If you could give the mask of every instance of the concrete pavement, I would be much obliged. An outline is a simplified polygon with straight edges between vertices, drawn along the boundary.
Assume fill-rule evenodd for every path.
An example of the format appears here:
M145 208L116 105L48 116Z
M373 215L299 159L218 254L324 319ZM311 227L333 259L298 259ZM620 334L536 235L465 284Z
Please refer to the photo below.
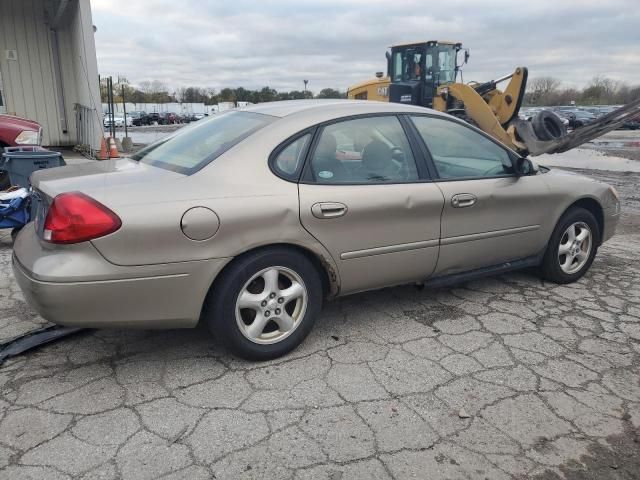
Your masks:
M90 331L9 360L0 369L0 479L46 478L127 479L384 479L635 478L639 475L640 379L640 199L637 192L640 174L590 173L618 184L626 214L618 236L601 248L590 272L579 283L563 286L546 283L526 271L437 290L420 290L407 286L351 296L327 304L310 337L291 355L268 363L250 363L233 358L202 329L186 331ZM0 339L9 339L43 323L25 304L10 272L11 241L6 235L0 239Z

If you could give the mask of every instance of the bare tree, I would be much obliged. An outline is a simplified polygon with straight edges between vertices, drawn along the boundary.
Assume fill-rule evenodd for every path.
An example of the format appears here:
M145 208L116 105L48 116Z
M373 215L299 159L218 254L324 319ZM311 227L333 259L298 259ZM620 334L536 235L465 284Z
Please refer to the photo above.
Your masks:
M536 105L547 105L552 102L552 98L557 92L561 83L558 79L548 76L544 77L533 78L528 84L527 90L529 103Z
M150 81L146 80L139 83L139 89L146 95L150 95L152 90L151 83Z

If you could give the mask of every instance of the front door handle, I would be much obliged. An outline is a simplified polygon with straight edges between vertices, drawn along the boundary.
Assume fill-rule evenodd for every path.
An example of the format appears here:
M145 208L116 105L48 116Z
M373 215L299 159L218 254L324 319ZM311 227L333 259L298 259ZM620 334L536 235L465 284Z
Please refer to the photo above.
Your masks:
M346 214L348 209L346 205L336 202L322 202L316 203L310 208L314 217L323 219L336 218L340 217Z
M452 197L451 203L454 208L459 208L470 207L474 205L477 201L477 197L475 195L466 193L460 193L462 194L457 194Z

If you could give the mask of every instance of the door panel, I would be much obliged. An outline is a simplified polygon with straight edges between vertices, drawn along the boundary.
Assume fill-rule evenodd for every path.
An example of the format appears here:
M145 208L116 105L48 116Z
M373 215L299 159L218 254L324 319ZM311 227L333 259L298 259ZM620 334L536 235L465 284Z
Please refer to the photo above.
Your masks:
M538 254L545 246L547 240L545 230L541 228L551 207L548 189L540 175L535 176L475 179L455 181L437 182L445 198L442 220L441 249L436 274L443 275L497 264Z
M427 148L426 153L440 179L437 184L442 191L445 202L442 216L440 253L435 275L446 275L494 265L538 254L544 247L547 240L545 230L541 228L551 207L548 188L539 175L518 177L514 173L511 154L504 146L466 124L449 119L426 116L412 116L411 120L419 137Z
M432 273L437 263L441 215L444 201L440 189L433 183L409 183L403 184L353 185L325 185L299 184L301 222L304 227L328 249L338 266L341 280L341 294L414 281L422 280ZM321 216L319 204L328 204L327 215Z

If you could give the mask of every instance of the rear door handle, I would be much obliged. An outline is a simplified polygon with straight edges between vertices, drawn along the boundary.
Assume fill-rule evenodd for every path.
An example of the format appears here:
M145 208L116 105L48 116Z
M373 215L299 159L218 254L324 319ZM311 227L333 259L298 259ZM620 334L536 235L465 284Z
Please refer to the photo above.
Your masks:
M314 217L323 219L336 218L340 217L346 214L348 209L346 205L338 202L320 202L312 205L311 210Z
M451 203L454 208L461 208L470 207L474 205L477 201L477 197L475 195L466 193L460 193L462 194L457 194L452 197Z

